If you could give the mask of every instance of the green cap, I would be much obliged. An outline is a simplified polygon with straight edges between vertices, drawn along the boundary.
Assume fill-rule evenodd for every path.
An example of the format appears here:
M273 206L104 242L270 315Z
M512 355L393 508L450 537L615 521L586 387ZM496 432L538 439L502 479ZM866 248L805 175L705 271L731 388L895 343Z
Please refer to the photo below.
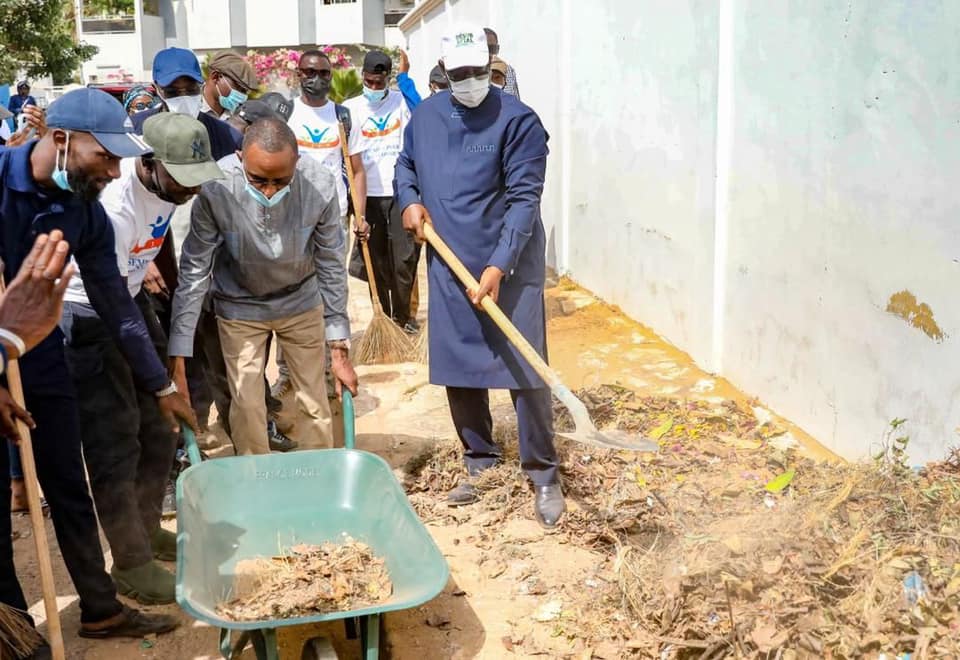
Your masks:
M194 187L215 179L224 178L224 174L212 158L210 140L205 126L198 120L179 113L161 112L147 119L143 125L143 140L153 149L153 157L161 162L174 179L183 187Z

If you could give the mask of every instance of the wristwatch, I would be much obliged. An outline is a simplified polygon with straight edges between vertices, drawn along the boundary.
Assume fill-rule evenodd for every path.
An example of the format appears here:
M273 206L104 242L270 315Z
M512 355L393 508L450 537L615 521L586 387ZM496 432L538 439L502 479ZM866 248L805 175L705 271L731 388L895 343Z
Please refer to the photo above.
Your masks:
M160 398L172 395L179 391L175 382L170 380L170 383L164 388L155 392L154 393L155 397Z

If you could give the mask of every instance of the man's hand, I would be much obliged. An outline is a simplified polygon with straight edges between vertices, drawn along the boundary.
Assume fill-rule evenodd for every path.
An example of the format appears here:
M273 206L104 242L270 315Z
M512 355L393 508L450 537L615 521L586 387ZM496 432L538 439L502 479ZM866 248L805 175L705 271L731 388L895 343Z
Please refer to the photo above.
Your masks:
M338 400L342 400L343 385L350 391L355 397L358 393L358 377L348 356L348 351L341 348L333 348L331 351L331 370L335 378L335 384Z
M354 232L358 240L365 241L369 239L371 230L370 226L362 216L354 216L354 221L355 227Z
M153 261L148 264L146 274L143 283L144 287L149 293L160 296L165 299L169 299L170 293L164 280L159 270Z
M158 398L157 400L160 411L170 424L172 429L175 433L180 431L180 421L185 422L196 434L198 431L198 423L194 412L191 406L187 395L177 392L172 394Z
M467 289L466 291L472 302L478 309L482 309L482 299L488 295L495 304L498 300L500 285L505 273L495 266L489 266L484 269L479 282L479 289L475 290Z
M410 68L409 60L406 52L402 49L398 49L400 58L399 67L399 73L408 73Z
M65 291L75 269L73 265L66 265L69 247L60 230L53 230L50 235L42 234L38 236L31 251L0 301L0 326L17 335L24 341L28 351L49 335L60 319ZM19 357L15 352L10 354L11 359Z
M423 225L427 220L429 216L425 207L421 204L414 203L409 205L403 210L402 217L403 228L407 231L413 233L418 243L423 243L426 239L423 230Z
M17 419L21 420L31 429L35 429L36 425L30 413L16 404L8 390L4 388L0 387L0 435L10 440L15 444L19 444L20 440L19 430L17 427Z

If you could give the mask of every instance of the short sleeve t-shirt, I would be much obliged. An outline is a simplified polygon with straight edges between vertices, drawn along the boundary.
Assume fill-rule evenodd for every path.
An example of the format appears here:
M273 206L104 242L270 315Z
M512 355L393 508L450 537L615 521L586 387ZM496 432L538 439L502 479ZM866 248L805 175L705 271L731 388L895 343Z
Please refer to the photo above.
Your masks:
M351 112L353 129L367 145L362 155L367 181L367 195L371 197L392 197L394 172L396 162L403 145L403 134L410 117L410 113L401 93L395 90L390 90L384 99L372 105L363 95L344 102Z
M130 295L135 296L141 289L149 263L155 259L164 241L176 205L162 200L145 188L136 173L136 158L125 158L120 163L120 177L109 184L102 192L99 199L105 210L114 230L117 259L120 274L126 277ZM70 282L65 299L72 302L89 303L80 272Z
M337 117L334 102L330 101L320 107L307 106L301 99L296 99L288 124L295 133L301 155L312 157L335 176L341 216L345 216L347 212L347 190L343 174L343 162ZM351 130L349 142L349 154L354 155L363 152L367 147L358 130ZM351 123L355 127L357 122L351 116Z

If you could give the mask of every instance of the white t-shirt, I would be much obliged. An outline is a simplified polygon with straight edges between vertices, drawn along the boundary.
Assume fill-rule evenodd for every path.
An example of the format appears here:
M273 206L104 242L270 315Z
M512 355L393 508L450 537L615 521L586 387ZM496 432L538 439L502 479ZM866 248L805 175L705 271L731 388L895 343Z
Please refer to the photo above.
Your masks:
M382 101L372 104L362 95L345 101L344 105L350 109L353 131L359 134L368 147L362 152L367 182L367 195L371 197L392 197L394 172L396 162L403 145L403 133L409 121L410 113L401 93L391 89Z
M118 264L121 275L126 277L130 295L135 296L140 290L145 277L148 264L155 259L164 241L176 205L162 200L145 188L136 175L136 158L125 158L120 163L120 177L108 184L99 197L113 226ZM69 301L89 304L82 280L82 271L72 278L64 298Z
M334 101L329 101L321 107L310 107L299 98L294 101L294 108L288 123L296 136L301 155L308 155L315 159L335 176L340 207L341 216L346 216L348 193L342 172L344 167L338 125ZM351 130L348 148L351 156L365 151L367 146L357 130ZM352 124L356 127L356 120L351 117Z

